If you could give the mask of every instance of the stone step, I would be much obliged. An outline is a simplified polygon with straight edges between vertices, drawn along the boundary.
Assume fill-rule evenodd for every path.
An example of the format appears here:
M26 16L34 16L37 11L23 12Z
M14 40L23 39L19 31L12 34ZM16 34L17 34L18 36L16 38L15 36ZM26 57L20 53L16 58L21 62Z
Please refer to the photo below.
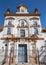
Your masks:
M28 63L19 63L17 64L14 65L38 65L40 64Z
M10 64L7 63L3 65L15 65L15 63L11 63L11 64Z
M38 65L40 64L28 63L20 63L14 64L16 63L12 63L8 64L10 63L6 63L3 65Z
M6 65L10 65L7 63L3 64Z

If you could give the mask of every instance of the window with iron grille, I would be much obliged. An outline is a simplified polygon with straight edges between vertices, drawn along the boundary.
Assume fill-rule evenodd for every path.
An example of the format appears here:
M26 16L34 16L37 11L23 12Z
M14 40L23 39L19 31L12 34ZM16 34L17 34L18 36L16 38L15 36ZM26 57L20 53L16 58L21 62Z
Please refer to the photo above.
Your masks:
M10 22L9 20L8 25L12 25L11 20Z
M9 28L8 27L7 34L11 34L11 29Z
M20 33L21 37L25 37L25 30L20 30Z
M21 26L24 26L24 21L21 21Z
M38 34L38 29L36 27L34 30L34 34Z
M37 21L34 21L34 25L37 25Z

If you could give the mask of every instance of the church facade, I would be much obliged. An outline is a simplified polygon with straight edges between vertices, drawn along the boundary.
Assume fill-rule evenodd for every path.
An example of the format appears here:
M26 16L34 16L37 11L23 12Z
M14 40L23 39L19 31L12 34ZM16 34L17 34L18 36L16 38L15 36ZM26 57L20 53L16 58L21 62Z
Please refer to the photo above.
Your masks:
M14 64L21 63L38 63L38 51L39 49L39 54L43 52L43 48L42 51L40 51L42 47L46 48L43 46L46 46L46 29L43 29L41 23L40 17L40 13L39 13L37 8L35 8L34 13L29 13L28 10L27 6L23 5L19 5L17 8L17 12L15 13L11 13L10 9L8 8L4 15L5 17L3 30L0 32L0 42L1 46L0 49L4 49L3 53L4 52L3 56L4 55L2 62L3 61L6 63L16 63ZM39 61L44 61L42 60L44 56L41 56L39 59Z

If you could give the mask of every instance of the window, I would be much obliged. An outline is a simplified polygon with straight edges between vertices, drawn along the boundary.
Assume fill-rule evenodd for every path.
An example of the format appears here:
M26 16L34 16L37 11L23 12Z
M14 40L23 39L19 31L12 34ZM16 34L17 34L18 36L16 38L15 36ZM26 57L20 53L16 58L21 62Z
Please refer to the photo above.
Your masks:
M21 26L24 26L24 21L21 21Z
M11 29L9 28L8 27L7 34L11 34Z
M26 63L27 61L27 45L25 44L19 44L18 47L18 62L22 63Z
M8 25L12 25L10 20L8 23Z
M25 30L20 30L20 33L21 37L25 37Z
M38 34L38 29L36 28L35 27L34 34Z
M37 21L34 21L34 25L37 25Z

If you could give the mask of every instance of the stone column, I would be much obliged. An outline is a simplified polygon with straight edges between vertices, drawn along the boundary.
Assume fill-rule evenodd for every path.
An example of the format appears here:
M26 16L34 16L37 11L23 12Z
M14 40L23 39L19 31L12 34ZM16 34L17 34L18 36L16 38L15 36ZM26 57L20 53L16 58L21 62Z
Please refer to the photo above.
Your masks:
M5 56L3 62L2 60L2 65L4 65L7 61L7 56L8 48L8 44L6 42L5 47Z
M6 63L7 51L7 44L5 44L5 56L3 62L2 60L2 65L4 65Z
M8 43L10 42L6 41L5 48L5 62L8 63Z
M14 62L14 43L13 42L9 45L11 45L10 55L9 60L9 65Z
M35 41L31 44L32 46L32 62L36 63L36 58L37 60L36 55L36 41Z

